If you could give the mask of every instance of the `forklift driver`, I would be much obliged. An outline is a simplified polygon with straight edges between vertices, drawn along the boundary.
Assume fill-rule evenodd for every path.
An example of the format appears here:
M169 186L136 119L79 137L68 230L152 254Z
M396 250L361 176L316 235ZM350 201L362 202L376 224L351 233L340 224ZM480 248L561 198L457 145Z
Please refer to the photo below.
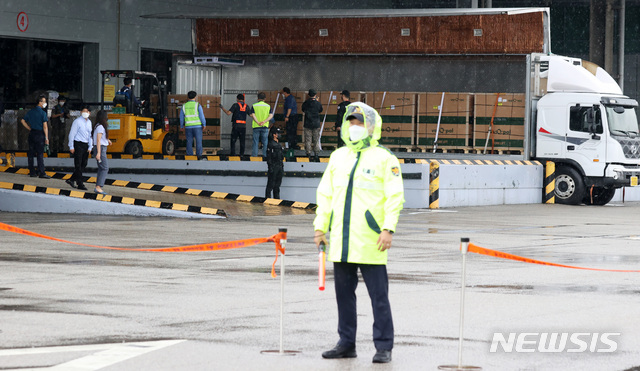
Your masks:
M144 104L145 100L141 101L137 99L134 93L132 88L133 84L133 79L126 77L128 78L124 78L124 86L120 89L120 93L123 93L126 97L126 98L132 102L133 109L135 114L138 115L140 114L140 106Z

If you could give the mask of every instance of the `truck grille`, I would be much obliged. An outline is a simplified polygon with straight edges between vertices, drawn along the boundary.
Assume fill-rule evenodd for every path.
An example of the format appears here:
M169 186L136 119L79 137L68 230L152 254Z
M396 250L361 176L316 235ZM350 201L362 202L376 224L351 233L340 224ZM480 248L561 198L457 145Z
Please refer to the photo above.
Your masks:
M640 138L628 138L614 137L621 145L623 149L623 152L626 158L631 159L640 159Z

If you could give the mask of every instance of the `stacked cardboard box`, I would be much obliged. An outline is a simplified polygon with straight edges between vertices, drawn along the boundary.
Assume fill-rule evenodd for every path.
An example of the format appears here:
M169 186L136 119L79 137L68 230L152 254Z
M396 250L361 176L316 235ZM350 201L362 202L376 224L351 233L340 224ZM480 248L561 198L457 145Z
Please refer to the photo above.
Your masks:
M365 99L366 103L376 109L381 116L383 122L380 143L391 147L410 147L415 145L415 123L416 101L416 93L410 92L368 92Z
M523 150L524 136L525 94L499 93L479 93L474 95L474 119L473 142L474 148L484 149L486 142L487 149L508 150L515 150L519 151ZM493 116L493 126L491 136L487 144L487 135L492 119Z
M469 130L471 107L471 99L472 95L468 93L445 93L443 98L442 93L418 93L417 127L417 145L429 148L433 148L437 131L438 147L457 148L462 148L470 146L469 138L470 130ZM442 102L442 112L440 118L440 124L438 128L438 118L440 114L440 108Z

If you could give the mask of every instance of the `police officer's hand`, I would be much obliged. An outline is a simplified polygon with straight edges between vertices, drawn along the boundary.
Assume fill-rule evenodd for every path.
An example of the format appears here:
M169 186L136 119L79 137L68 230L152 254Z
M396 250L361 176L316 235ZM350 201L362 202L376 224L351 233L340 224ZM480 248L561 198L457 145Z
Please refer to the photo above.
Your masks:
M325 233L319 230L316 230L314 236L314 242L318 248L319 247L322 241L325 245L328 245L328 241L327 241Z
M383 230L380 234L377 242L378 250L380 251L384 251L390 248L391 246L392 239L393 235L387 230Z

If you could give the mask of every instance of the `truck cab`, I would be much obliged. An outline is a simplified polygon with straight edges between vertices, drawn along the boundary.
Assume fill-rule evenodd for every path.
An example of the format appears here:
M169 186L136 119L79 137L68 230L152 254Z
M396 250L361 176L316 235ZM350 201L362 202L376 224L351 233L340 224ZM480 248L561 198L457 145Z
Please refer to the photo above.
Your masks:
M556 56L545 56L547 70L541 69L539 87L546 87L535 103L535 158L541 161L552 161L556 163L555 186L555 195L557 203L605 205L615 196L615 190L624 186L637 186L640 173L640 130L636 114L637 101L624 96L615 81L601 68L584 61Z

